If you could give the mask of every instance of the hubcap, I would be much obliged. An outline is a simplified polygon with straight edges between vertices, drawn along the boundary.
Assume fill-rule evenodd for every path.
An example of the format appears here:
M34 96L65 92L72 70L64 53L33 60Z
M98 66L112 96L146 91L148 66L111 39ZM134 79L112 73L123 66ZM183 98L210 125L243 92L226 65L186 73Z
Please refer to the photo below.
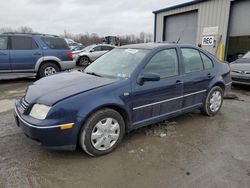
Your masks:
M216 92L213 92L209 102L210 102L210 106L209 106L211 111L213 112L217 112L219 109L221 105L222 99L221 93L218 91L214 91Z
M88 58L84 57L80 59L80 65L85 66L86 66L90 63L89 62Z
M44 71L45 76L48 76L56 73L57 72L55 68L50 66L48 67L46 67Z
M91 142L95 149L100 150L107 150L111 148L117 141L120 135L120 126L116 119L110 118L105 118L97 123L94 127L91 134Z

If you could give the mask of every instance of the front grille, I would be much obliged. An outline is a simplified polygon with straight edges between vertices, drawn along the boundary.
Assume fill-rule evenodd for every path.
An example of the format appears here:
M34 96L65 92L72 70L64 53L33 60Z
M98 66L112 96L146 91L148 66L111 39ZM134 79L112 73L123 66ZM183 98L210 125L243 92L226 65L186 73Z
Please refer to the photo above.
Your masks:
M23 111L24 111L28 108L29 104L24 98L25 97L21 98L20 102L20 106Z

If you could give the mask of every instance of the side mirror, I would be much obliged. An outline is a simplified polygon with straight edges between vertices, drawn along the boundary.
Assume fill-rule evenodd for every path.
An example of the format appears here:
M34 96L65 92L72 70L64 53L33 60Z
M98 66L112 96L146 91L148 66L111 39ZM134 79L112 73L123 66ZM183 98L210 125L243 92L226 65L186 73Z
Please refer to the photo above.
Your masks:
M139 76L137 81L139 85L143 85L145 83L143 82L150 81L159 81L160 79L160 75L156 73L149 73L151 72L142 74Z
M93 50L92 48L89 52L91 53L95 51Z

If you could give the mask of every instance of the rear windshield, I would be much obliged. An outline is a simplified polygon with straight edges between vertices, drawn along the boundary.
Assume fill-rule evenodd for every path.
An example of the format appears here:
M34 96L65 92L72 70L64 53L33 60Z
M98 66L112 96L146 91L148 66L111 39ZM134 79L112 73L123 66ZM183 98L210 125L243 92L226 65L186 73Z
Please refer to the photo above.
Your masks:
M51 37L43 37L41 38L42 40L49 48L54 49L69 49L69 48L65 40L61 38Z

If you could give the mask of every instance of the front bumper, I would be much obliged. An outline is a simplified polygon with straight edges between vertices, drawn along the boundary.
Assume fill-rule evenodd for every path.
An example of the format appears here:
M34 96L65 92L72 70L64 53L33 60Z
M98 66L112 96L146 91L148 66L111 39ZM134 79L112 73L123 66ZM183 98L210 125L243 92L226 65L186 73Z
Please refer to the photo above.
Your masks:
M66 70L71 69L76 67L76 61L74 60L70 61L61 61L59 62L61 69L62 70Z
M17 107L15 107L14 114L17 126L19 126L23 131L25 135L31 139L36 141L36 142L49 149L58 150L71 150L71 151L76 149L78 132L74 124L73 127L74 128L63 130L60 129L60 125L44 126L40 126L32 124L26 121L22 118L22 114L19 112Z
M249 85L250 85L250 73L246 72L240 73L240 70L238 74L238 72L233 72L232 70L231 74L231 76L233 83L234 84Z

